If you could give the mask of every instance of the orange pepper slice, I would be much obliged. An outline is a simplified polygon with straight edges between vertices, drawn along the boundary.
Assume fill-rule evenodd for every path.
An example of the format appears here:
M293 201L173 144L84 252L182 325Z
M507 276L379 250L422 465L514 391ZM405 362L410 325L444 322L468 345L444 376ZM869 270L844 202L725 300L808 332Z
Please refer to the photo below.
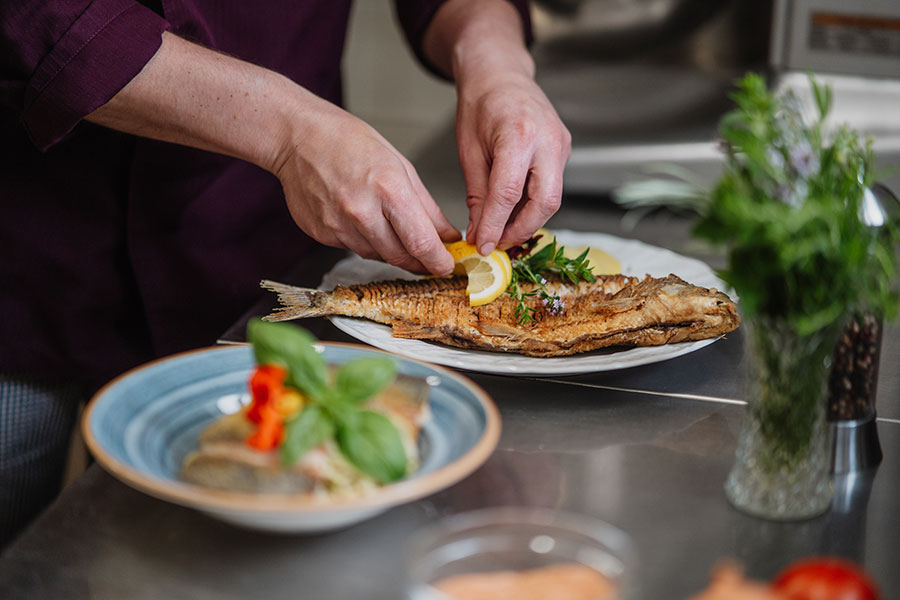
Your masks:
M282 441L284 437L284 425L283 420L278 410L272 403L268 403L260 408L259 413L261 419L255 432L251 434L247 437L246 442L250 447L262 451L267 451L275 449Z

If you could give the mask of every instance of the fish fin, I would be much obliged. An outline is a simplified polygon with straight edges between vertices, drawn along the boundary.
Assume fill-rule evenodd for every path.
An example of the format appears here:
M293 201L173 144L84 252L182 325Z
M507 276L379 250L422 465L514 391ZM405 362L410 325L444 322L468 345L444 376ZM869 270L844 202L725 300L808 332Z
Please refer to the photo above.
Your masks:
M396 338L415 339L434 339L435 335L433 328L424 327L403 321L396 321L391 323L392 331L392 336Z
M336 313L328 301L331 293L314 289L297 287L268 280L264 280L259 283L262 287L278 294L278 300L282 306L269 315L264 317L263 320L270 321L282 321L300 318L317 317Z
M514 338L522 336L522 330L512 326L500 323L484 323L486 324L481 324L480 329L483 334L489 336L510 337Z

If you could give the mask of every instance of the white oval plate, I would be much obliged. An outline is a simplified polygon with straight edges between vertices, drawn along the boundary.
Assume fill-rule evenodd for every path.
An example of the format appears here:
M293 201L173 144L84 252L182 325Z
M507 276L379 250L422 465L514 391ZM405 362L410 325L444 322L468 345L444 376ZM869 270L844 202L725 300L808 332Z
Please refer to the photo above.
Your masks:
M568 375L621 369L663 361L693 352L711 344L718 338L660 346L604 349L572 356L551 358L530 357L516 354L462 349L426 341L394 338L389 326L351 317L329 317L335 326L357 339L382 349L408 357L456 368L488 373L526 375ZM619 260L625 275L659 277L674 274L695 285L725 290L726 285L706 263L648 244L605 234L556 230L558 243L567 247L588 246L604 250ZM325 275L319 289L329 290L338 285L347 285L394 279L416 279L415 275L387 264L352 256L339 262Z

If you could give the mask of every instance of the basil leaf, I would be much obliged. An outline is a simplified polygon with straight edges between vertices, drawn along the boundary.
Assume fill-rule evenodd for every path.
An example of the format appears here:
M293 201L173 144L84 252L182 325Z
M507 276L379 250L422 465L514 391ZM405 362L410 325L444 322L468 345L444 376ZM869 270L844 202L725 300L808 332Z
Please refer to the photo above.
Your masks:
M256 359L259 364L279 364L287 368L289 373L286 383L295 387L315 400L321 399L327 386L327 368L324 360L313 346L315 338L304 329L288 323L276 323L259 320L253 320L248 323L248 338L252 344Z
M282 465L288 467L294 464L308 451L334 435L334 425L330 417L320 407L313 405L305 408L294 418L285 423L285 436L279 448Z
M358 405L346 400L337 392L336 387L327 387L319 401L321 407L327 411L336 424L342 425L353 424L358 412Z
M352 424L342 424L338 426L336 438L340 449L346 458L354 465L380 483L388 483L401 478L406 474L407 458L399 433L387 417L378 413L364 410L358 412Z
M396 376L396 365L393 360L385 358L363 358L347 362L338 369L336 380L336 392L346 401L358 404L374 396L390 384Z

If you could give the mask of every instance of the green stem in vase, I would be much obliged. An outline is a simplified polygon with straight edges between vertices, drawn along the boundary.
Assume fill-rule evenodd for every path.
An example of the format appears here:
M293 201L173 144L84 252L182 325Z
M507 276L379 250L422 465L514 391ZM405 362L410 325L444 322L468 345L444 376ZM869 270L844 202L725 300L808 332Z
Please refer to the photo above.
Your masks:
M817 425L816 415L825 409L824 385L826 370L825 361L836 338L836 329L830 328L811 336L796 336L782 325L766 321L751 331L752 341L750 360L755 361L750 377L755 389L749 408L760 429L760 434L766 442L760 465L766 471L773 472L782 468L791 468L808 457Z

